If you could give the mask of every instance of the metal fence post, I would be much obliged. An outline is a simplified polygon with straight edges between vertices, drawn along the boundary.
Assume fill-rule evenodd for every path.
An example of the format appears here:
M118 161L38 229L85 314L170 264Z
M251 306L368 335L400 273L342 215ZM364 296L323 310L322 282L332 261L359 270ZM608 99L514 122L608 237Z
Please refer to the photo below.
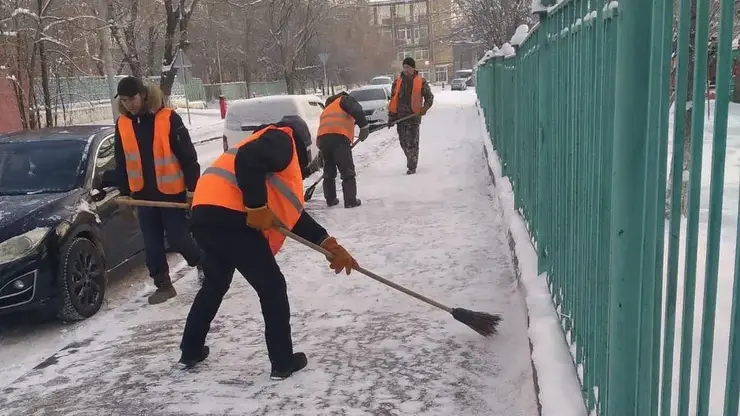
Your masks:
M641 261L642 257L641 247L644 233L642 217L644 202L646 146L647 134L650 68L650 42L652 19L651 3L638 0L621 0L613 13L618 13L617 20L618 26L616 60L614 137L612 174L610 239L611 257L609 264L609 296L610 300L608 342L608 381L607 414L614 416L636 414L636 396L634 387L638 377L639 313L641 300L639 296L642 273Z

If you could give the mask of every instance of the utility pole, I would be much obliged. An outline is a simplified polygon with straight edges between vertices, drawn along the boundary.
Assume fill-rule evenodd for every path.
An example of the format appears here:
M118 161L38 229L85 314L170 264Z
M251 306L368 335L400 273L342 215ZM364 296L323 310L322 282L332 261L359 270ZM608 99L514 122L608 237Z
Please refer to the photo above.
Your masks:
M118 111L115 98L117 86L114 67L112 60L110 38L111 40L111 33L109 25L108 6L108 0L99 0L99 13L100 17L103 21L100 31L100 36L101 40L104 65L108 86L113 120L114 124L118 115Z
M219 83L223 83L222 71L222 67L220 53L220 43L217 39L216 44L217 62L218 66L219 78Z

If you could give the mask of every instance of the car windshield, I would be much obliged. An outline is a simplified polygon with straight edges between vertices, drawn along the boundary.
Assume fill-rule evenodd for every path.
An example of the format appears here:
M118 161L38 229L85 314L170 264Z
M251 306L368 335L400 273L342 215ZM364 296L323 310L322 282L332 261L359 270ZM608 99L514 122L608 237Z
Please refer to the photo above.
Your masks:
M371 80L371 85L382 85L389 84L391 83L391 79L389 78L373 78L375 79Z
M460 70L455 73L455 77L458 78L467 78L472 76L472 70Z
M356 90L349 93L354 98L359 102L365 101L380 100L384 100L387 98L383 89L379 88L371 88L373 89Z
M65 192L75 188L79 182L83 157L87 143L81 140L66 140L44 141L34 141L7 143L0 143L0 195L18 195Z
M460 84L464 83L464 80L460 79L456 79L451 82L454 84Z
M234 129L239 129L240 125L244 123L251 125L253 124L260 125L258 124L274 123L280 121L284 116L299 115L297 108L293 101L289 100L256 100L242 105L241 105L228 112L226 123Z

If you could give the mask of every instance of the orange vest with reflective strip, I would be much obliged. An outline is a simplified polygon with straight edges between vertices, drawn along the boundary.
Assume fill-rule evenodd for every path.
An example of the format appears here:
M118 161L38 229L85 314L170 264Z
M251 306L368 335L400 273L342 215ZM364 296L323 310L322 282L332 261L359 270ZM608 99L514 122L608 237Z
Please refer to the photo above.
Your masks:
M178 194L186 191L184 176L179 162L172 152L170 144L170 123L171 109L163 108L155 114L153 144L153 160L158 190L164 194ZM135 133L132 119L125 115L121 115L118 119L117 124L122 143L123 150L125 154L126 166L129 187L132 192L137 192L143 189L144 185L143 170L139 148Z
M221 207L240 212L246 213L242 192L238 185L235 173L235 158L239 148L252 141L257 139L267 131L275 129L282 131L290 136L293 150L293 156L288 166L280 172L268 174L266 179L267 191L267 205L273 212L283 227L290 230L295 226L303 211L304 202L303 193L303 179L293 137L292 128L269 126L256 132L226 151L208 168L202 174L196 186L191 206L208 205ZM274 255L279 251L286 237L274 229L262 231Z
M336 99L324 109L320 117L320 123L317 136L319 137L328 134L339 134L343 136L352 143L354 140L354 129L355 121L353 117L342 109L340 103L342 96Z
M421 76L418 75L413 78L413 83L411 95L411 108L414 113L420 113L422 108L423 98L422 92L423 80ZM402 87L402 79L399 75L395 82L394 89L394 93L390 101L388 109L389 113L397 113L398 109L400 92Z

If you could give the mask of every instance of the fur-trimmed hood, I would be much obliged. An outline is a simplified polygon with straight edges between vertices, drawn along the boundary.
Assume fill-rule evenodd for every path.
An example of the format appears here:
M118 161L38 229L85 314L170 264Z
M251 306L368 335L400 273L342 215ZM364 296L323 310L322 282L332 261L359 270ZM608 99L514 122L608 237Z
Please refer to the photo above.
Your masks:
M162 91L158 86L150 84L146 84L146 96L141 98L145 100L140 114L151 113L156 113L164 107L164 95ZM124 114L131 115L120 102L120 100L117 100L119 114Z

